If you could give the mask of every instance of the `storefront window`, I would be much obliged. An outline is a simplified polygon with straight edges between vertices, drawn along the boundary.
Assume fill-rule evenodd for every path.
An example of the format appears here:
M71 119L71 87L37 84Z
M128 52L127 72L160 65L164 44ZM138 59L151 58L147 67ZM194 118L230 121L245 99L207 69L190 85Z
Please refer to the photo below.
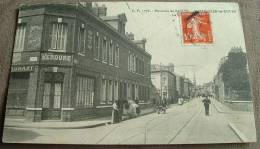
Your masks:
M10 77L8 93L7 102L7 107L10 108L25 108L27 97L29 82L29 73L25 72L13 72L15 73L11 73Z
M77 79L77 89L76 106L79 107L85 108L88 107L93 107L94 95L94 79L89 78L84 76L78 76Z

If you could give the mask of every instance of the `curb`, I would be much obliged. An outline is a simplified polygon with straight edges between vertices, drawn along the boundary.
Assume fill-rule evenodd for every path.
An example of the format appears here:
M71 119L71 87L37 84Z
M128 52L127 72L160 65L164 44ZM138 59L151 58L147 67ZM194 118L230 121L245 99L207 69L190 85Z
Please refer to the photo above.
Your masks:
M250 142L248 138L244 135L245 134L241 132L234 124L230 122L228 125L231 129L238 137L241 141L241 142L246 143L246 142Z
M71 126L65 127L51 126L47 127L49 126L34 126L18 125L5 125L5 127L14 128L30 128L45 129L78 129L89 128L93 128L106 125L111 124L111 122L104 122L100 123L91 125L81 126Z
M20 125L18 124L19 125L9 124L5 124L4 127L15 128L30 128L45 129L80 129L89 128L93 128L106 125L111 124L111 122L110 121L106 121L108 122L104 122L90 125L72 126L66 126L68 127L64 126L59 127L57 126L38 126L24 125ZM144 116L155 112L153 111L152 111L145 113L141 114L137 117L136 118ZM132 119L135 119L133 118L129 118L131 119L126 119L122 120L124 121Z

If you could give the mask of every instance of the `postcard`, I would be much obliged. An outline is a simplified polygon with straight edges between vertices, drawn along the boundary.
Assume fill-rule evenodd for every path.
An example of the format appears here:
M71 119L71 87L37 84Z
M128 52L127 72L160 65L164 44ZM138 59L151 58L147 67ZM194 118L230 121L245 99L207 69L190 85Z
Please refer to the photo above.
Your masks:
M39 4L31 5L25 4L20 6L17 21L6 107L3 142L8 143L68 144L176 144L243 143L256 142L256 134L248 67L242 22L239 5L235 3L205 2L201 3L189 2L81 2L69 4Z

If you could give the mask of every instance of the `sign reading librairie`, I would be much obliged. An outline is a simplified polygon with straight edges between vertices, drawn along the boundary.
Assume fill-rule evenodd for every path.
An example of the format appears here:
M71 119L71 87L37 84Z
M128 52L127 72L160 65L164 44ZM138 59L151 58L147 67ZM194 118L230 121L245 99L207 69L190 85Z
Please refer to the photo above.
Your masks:
M12 66L11 68L11 72L30 72L34 71L34 66Z

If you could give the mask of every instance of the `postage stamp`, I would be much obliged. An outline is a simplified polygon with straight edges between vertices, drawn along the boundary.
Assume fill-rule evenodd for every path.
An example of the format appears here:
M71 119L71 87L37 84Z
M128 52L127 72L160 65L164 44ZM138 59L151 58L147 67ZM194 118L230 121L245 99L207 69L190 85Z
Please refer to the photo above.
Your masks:
M209 12L203 12L196 11L192 12L182 12L180 16L181 18L182 36L183 40L183 44L187 45L188 44L212 44L213 42L212 29L211 25L210 16Z

